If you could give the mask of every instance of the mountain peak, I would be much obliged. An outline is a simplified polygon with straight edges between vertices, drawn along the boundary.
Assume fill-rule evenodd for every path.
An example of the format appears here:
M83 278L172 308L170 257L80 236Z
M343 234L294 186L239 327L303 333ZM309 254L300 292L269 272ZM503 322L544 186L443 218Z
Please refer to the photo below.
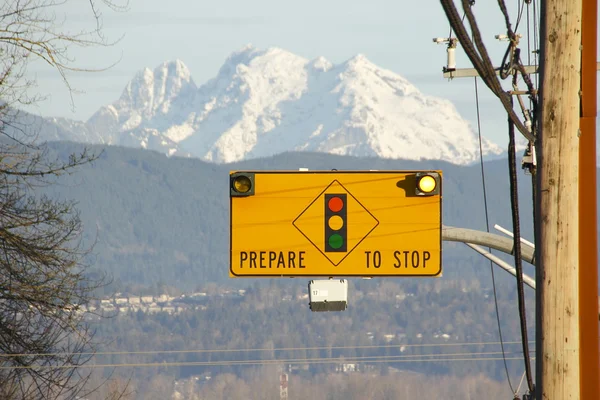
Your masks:
M168 61L151 70L147 68L139 72L127 86L121 98L88 123L106 131L116 131L124 137L112 143L132 143L139 139L140 146L156 150L183 151L208 161L230 162L294 151L324 152L333 154L401 159L437 159L465 165L478 158L478 140L474 130L458 113L449 101L422 93L407 80L395 72L381 68L373 63L363 54L358 54L336 66L323 57L309 60L278 47L262 49L247 45L229 55L216 76L197 89L185 64L181 60ZM483 147L486 156L502 153L501 148L484 139Z
M233 52L229 55L219 71L219 76L229 76L235 71L237 66L241 64L244 65L248 65L253 58L262 52L256 48L252 44L248 44L238 50Z
M370 62L366 56L362 53L359 53L354 56L350 58L347 62L350 63L363 63L367 62L370 63Z
M191 78L191 74L188 68L181 60L177 60L164 62L152 70L146 67L142 71L138 72L132 80L128 83L119 100L122 105L127 105L127 108L133 109L145 117L149 117L158 111L165 113L169 110L172 102L182 94L187 94L196 90L196 86Z
M187 81L191 81L191 74L187 66L179 58L174 60L165 62L155 68L153 72L155 76L162 74L170 77L177 78Z
M270 69L275 68L285 69L291 63L296 61L307 62L301 57L286 50L276 47L271 47L264 49L258 49L251 45L246 45L241 49L232 53L227 59L219 71L218 76L224 78L230 78L240 71L244 71L248 67L256 64L258 68L262 68L269 66Z
M366 67L373 68L373 67L378 68L363 54L359 53L346 61L344 64L346 66L353 69Z
M328 60L324 57L320 56L310 62L310 65L314 70L319 71L326 72L333 68L333 64Z

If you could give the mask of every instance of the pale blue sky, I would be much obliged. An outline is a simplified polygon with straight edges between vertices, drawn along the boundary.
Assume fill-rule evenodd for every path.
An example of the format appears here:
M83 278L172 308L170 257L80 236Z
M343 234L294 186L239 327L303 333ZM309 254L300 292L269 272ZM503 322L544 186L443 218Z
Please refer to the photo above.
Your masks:
M73 87L85 93L75 95L75 112L70 108L68 91L57 74L36 62L30 69L37 74L38 90L51 96L32 110L45 116L61 116L85 121L100 107L116 100L129 80L144 67L152 68L167 60L180 59L190 68L193 79L199 85L213 77L229 54L249 43L260 48L276 46L310 59L322 56L337 64L361 52L375 64L404 76L426 94L447 98L455 104L463 117L475 123L475 103L473 78L456 79L450 82L442 77L441 70L446 61L445 45L435 45L431 38L448 35L449 27L439 1L343 0L306 0L300 1L278 0L222 0L209 2L200 0L131 0L129 11L119 14L104 8L104 31L109 39L124 38L112 48L73 49L72 53L81 67L102 67L121 59L116 66L105 72L69 75ZM494 34L505 33L502 17L495 1L478 1L474 8L488 48L498 65L507 43L494 40ZM506 118L499 103L481 83L480 92L483 135L503 146L506 146ZM62 10L66 15L69 29L82 29L93 24L87 2L70 0ZM471 67L460 48L457 53L458 67ZM517 0L506 0L515 23L517 15ZM519 31L526 35L526 23L523 19ZM527 50L525 41L522 49Z

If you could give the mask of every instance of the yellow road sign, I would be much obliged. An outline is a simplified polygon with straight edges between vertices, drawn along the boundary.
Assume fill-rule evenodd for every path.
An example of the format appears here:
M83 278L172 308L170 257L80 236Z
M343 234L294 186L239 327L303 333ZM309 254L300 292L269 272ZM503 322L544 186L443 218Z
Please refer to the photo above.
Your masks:
M230 173L230 277L341 276L441 276L441 192L442 171L238 171Z

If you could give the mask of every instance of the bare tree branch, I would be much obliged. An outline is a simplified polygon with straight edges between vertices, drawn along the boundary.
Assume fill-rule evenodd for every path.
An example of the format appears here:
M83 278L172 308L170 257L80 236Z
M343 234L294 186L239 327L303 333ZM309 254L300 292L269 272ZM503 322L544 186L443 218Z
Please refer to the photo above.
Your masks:
M69 53L71 47L107 47L118 43L121 38L111 41L107 40L102 31L102 21L101 4L115 11L126 11L128 7L128 0L123 0L123 5L110 0L95 1L89 0L91 13L95 21L94 29L74 33L63 30L64 22L57 20L56 11L67 3L50 0L8 0L0 5L0 56L2 60L0 72L0 99L11 104L30 104L38 99L29 99L25 91L35 85L35 81L26 79L26 67L34 59L42 60L53 68L60 76L71 95L71 106L74 106L72 95L73 89L67 78L67 72L94 72L106 70L115 65L118 61L100 68L85 68L76 65Z
M107 41L102 34L101 4L116 12L126 10L127 3L120 5L110 0L90 1L90 10L96 22L94 30L73 33L66 32L56 17L57 10L66 3L52 0L7 0L0 4L0 399L74 399L89 391L87 384L90 374L82 368L94 355L93 331L88 326L86 307L96 289L105 284L104 279L94 280L86 276L87 266L82 262L89 251L81 246L83 227L74 203L59 201L39 195L34 189L51 184L60 175L72 172L97 158L85 150L80 154L73 154L66 160L51 160L45 146L36 144L35 125L19 118L18 106L32 104L44 97L27 94L35 85L35 80L28 78L27 70L31 60L43 60L57 72L72 95L73 90L67 78L68 71L98 71L106 68L90 69L76 66L69 52L70 47L110 46L117 42ZM114 391L113 398L119 398L119 391Z

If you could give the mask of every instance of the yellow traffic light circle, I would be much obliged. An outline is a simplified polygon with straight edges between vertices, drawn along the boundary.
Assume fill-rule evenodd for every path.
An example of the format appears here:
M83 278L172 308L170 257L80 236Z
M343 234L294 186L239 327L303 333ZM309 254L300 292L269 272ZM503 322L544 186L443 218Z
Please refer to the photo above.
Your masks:
M236 192L241 193L247 193L251 190L252 186L252 182L249 177L244 175L240 175L240 176L235 177L233 181L233 188Z
M433 192L436 188L437 183L436 180L433 176L429 175L424 175L426 176L423 176L419 179L417 184L420 191L424 193L429 193Z
M329 228L336 231L341 229L343 227L344 223L343 218L338 215L333 215L335 216L330 217L328 221Z

